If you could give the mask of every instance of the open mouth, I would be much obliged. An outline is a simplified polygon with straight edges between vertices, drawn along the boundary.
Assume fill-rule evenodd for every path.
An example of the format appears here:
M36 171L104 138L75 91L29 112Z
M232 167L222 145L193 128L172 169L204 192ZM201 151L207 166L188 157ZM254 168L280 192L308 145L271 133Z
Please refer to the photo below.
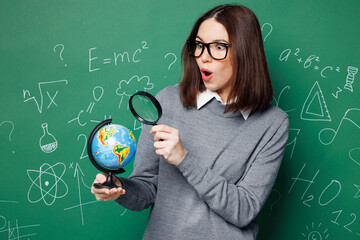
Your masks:
M203 73L207 76L211 75L212 73L206 71Z
M210 76L212 73L210 70L206 69L201 69L201 72L206 76Z
M213 75L213 74L210 70L203 68L201 70L202 77L204 81L208 81L211 80L211 79Z

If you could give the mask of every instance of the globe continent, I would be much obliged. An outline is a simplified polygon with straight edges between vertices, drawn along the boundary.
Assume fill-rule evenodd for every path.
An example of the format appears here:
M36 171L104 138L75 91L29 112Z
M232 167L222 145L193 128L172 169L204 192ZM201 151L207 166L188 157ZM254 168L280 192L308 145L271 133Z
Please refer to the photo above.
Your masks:
M95 159L100 165L110 170L116 170L127 165L134 158L136 150L136 141L134 136L130 130L125 127L121 125L115 124L112 124L101 127L98 131L94 136L92 144L92 152Z

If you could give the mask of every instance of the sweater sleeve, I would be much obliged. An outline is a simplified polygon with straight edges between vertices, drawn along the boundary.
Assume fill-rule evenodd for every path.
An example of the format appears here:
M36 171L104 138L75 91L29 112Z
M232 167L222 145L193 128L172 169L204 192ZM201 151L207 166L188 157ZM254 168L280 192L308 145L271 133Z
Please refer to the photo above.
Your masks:
M126 178L119 177L124 189L126 190L126 194L123 195L116 199L116 202L128 209L135 211L140 211L147 208L153 204L156 194L157 189L158 171L158 157L153 149L153 139L150 134L150 130L151 126L144 126L139 138L136 156L134 163L133 171L128 179Z
M157 191L159 163L159 156L155 152L153 144L155 143L153 137L150 133L152 125L144 125L138 141L134 163L133 170L129 178L119 178L127 194L125 194L116 199L116 202L128 209L134 211L140 211L150 207L154 203ZM167 89L165 88L156 95L156 99L161 103L165 97Z
M183 174L188 181L196 190L203 201L206 202L210 209L215 212L227 221L238 227L244 227L251 223L257 215L264 204L274 184L283 155L288 136L289 123L286 117L266 144L259 153L240 181L235 184L228 183L226 179L218 174L210 168L202 166L195 160L189 152L177 167Z

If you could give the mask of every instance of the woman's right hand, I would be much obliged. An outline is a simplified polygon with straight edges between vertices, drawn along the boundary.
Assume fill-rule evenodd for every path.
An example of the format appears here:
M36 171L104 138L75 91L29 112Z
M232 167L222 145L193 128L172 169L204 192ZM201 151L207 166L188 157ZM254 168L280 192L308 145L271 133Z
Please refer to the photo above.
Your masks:
M115 177L114 176L113 180L115 184L119 186L119 188L105 189L107 188L97 188L92 185L91 190L91 191L95 196L97 200L110 201L115 200L120 196L126 193L124 189L122 189L122 185L120 181ZM95 178L94 183L97 183L102 184L106 182L107 178L107 176L102 173L96 175L96 180Z

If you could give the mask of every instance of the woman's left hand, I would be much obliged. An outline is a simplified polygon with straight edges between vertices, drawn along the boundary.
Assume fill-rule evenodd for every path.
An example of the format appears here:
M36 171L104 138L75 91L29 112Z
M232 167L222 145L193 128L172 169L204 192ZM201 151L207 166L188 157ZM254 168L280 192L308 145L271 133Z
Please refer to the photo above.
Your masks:
M177 129L170 127L166 125L154 125L149 133L154 134L154 146L156 149L156 154L165 158L167 162L174 165L178 165L182 161L185 156L187 152L182 143L180 137L179 132Z

